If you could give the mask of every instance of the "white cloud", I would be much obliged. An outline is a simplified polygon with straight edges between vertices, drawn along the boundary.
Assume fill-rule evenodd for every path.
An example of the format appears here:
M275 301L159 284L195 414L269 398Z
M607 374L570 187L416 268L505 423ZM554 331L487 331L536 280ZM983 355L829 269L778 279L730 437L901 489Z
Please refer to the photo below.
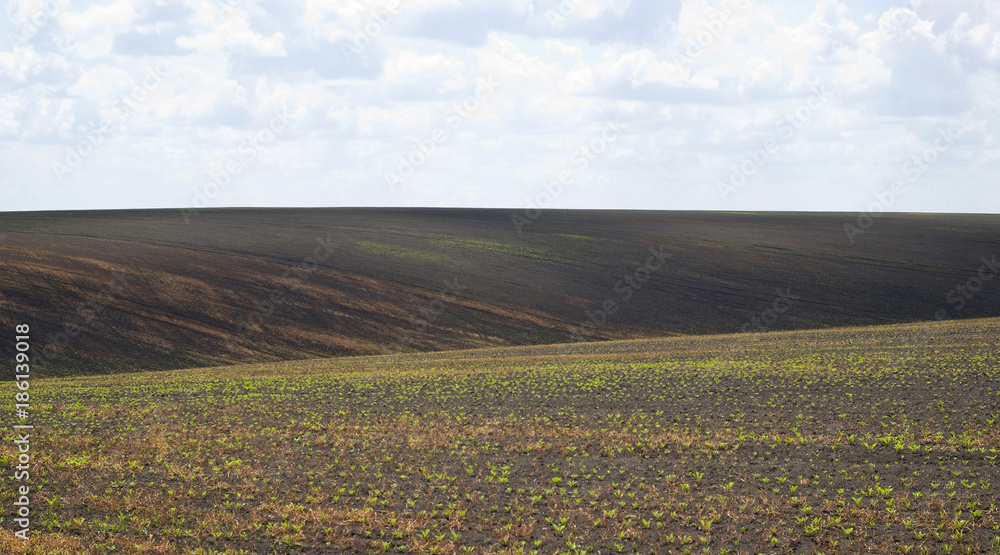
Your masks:
M217 58L211 59L194 59L195 63L179 63L169 66L162 88L154 102L148 102L149 109L163 122L173 122L182 128L202 119L209 119L219 111L235 108L247 108L249 103L246 88L237 80L224 74L224 60ZM226 121L219 121L218 125L227 125Z
M68 31L76 34L83 33L99 28L115 27L119 28L130 25L137 19L134 0L118 0L105 4L90 4L81 12L67 11L60 19L61 25Z
M69 87L68 91L71 95L92 98L101 100L125 93L128 87L134 86L135 82L129 74L124 70L103 65L84 71L76 82Z
M43 61L34 49L27 47L18 47L9 52L0 52L0 75L17 82L23 82L27 80L29 76L35 75L43 68Z
M25 109L23 100L17 97L8 96L6 97L0 97L0 136L5 135L18 135L21 131L23 117L23 113Z
M192 35L179 37L176 41L178 47L205 52L224 51L242 48L261 56L284 56L286 53L283 47L285 36L282 32L275 32L267 36L251 28L247 12L239 6L230 6L220 15L218 8L211 2L197 2L195 6L198 19L202 24L202 28Z
M573 169L576 184L558 200L565 207L699 208L848 210L866 207L872 192L898 175L903 159L921 150L940 128L953 124L964 129L961 144L922 178L921 195L906 201L906 210L935 210L936 205L1000 211L995 194L944 201L956 179L968 178L970 191L1000 169L1000 8L995 0L901 1L881 11L865 0L818 0L807 5L789 0L577 0L557 26L548 18L561 0L305 0L280 4L230 0L105 0L95 4L69 4L22 47L0 47L0 166L25 168L6 176L1 187L30 187L34 192L6 209L181 205L191 197L187 187L239 149L247 134L261 130L278 111L292 123L217 201L225 204L288 205L351 203L370 205L516 205L565 168ZM79 136L79 127L108 112L145 79L144 67L164 67L165 77L70 178L80 195L55 195L50 166ZM837 94L808 116L739 193L723 203L714 184L802 107L820 84ZM396 192L385 186L383 173L447 120L485 77L496 83L497 93L479 101ZM572 161L609 121L620 121L626 130L582 168ZM38 1L13 1L0 31L13 31L43 5ZM345 57L341 47L366 34L365 55ZM143 175L143 189L129 185Z

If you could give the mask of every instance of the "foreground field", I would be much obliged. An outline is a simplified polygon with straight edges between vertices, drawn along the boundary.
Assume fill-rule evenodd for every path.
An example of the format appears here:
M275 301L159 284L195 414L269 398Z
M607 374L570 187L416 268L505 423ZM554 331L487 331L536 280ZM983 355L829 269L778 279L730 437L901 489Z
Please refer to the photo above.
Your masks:
M37 381L33 481L39 491L34 500L32 552L255 553L984 553L998 552L1000 471L996 466L1000 436L1000 366L997 343L1000 319L936 324L929 332L914 326L705 337L315 361L102 377ZM19 552L9 517L4 517L0 550ZM5 465L15 465L10 434L0 448ZM0 500L6 509L13 503L11 487L4 487Z

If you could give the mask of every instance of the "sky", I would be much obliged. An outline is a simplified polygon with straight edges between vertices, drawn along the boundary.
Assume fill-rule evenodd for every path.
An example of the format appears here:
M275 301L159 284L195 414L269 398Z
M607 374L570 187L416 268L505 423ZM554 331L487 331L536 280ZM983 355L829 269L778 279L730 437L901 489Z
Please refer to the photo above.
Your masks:
M270 1L234 0L13 0L0 20L0 211L255 206L402 206L696 210L787 210L869 212L1000 212L1000 0L342 0Z

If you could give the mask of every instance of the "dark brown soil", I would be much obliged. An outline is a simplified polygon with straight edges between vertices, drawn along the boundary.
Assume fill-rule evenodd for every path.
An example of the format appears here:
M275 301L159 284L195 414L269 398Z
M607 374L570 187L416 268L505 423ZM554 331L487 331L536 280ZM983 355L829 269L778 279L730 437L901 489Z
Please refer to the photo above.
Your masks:
M1000 256L1000 217L993 215L885 215L851 244L842 226L857 219L853 214L569 211L546 211L519 233L507 210L381 209L226 209L201 211L185 223L178 211L129 211L0 213L0 328L24 322L36 325L40 351L49 354L48 375L117 372L401 351L406 352L686 334L729 333L747 329L787 330L931 320L943 309L947 318L1000 317L1000 280L988 281L959 308L948 295L977 275L984 258ZM294 285L284 276L318 252L326 258ZM580 327L608 301L614 304L605 324L580 335ZM648 279L635 289L625 279L645 279L651 248L672 255L662 265L654 259ZM795 298L774 315L779 289ZM441 296L446 283L457 280L460 289Z

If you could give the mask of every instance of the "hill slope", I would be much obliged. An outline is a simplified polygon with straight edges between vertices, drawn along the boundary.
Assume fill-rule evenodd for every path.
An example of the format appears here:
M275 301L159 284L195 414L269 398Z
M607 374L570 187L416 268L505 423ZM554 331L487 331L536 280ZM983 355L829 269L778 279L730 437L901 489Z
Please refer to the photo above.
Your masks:
M0 213L0 326L34 323L34 349L47 355L49 374L161 369L401 351L418 351L727 332L745 329L801 329L928 320L941 309L951 318L1000 316L1000 280L987 282L960 310L947 299L951 290L975 277L984 260L1000 254L1000 217L983 215L886 215L851 244L842 227L857 220L855 214L578 211L546 211L518 231L508 210L382 209L223 209L198 212L186 223L177 210L73 212ZM589 310L601 325L583 328Z

